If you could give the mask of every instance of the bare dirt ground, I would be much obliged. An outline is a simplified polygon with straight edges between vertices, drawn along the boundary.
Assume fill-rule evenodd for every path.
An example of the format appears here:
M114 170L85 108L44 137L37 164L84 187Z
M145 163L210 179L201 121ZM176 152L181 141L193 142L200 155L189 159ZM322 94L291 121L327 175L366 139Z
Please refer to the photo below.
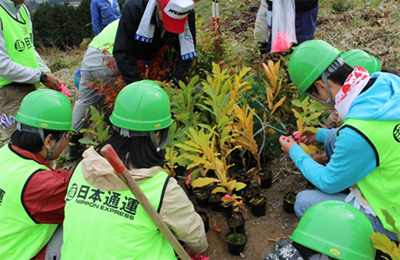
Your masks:
M194 197L190 197L197 211L205 211L209 219L209 229L207 236L209 247L203 255L210 257L211 260L231 260L238 259L261 260L273 250L274 242L268 241L290 236L298 223L299 219L294 213L286 213L283 209L283 197L289 190L297 193L302 190L312 188L298 170L287 155L283 155L269 163L269 167L274 173L274 179L271 188L262 190L262 194L267 197L267 204L266 215L261 217L254 217L249 209L247 216L242 212L245 217L245 232L249 240L246 245L242 256L234 256L229 253L227 243L225 237L229 230L225 217L222 212L218 212L212 211L210 207L204 208L199 207ZM214 228L214 221L216 221L223 230L218 233Z

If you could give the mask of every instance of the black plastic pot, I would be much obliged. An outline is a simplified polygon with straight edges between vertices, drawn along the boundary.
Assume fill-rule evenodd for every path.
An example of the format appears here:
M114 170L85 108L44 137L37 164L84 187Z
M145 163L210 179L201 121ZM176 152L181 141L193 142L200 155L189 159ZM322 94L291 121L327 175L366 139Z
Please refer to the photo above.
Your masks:
M263 189L270 188L272 185L272 172L270 171L265 171L261 174L260 175L261 182L260 187Z
M177 176L184 176L186 171L187 171L187 168L183 166L181 166L179 165L178 167L174 168L174 172L175 172Z
M193 189L190 183L189 182L187 186L185 182L185 186L187 191L188 196L193 196L194 194Z
M227 218L227 223L231 233L244 233L245 231L245 220L243 216L240 212L233 212L232 216Z
M222 211L225 217L227 218L232 216L233 212L233 207L232 205L230 206L225 207L221 202Z
M207 190L203 190L199 191L194 191L194 195L199 206L199 207L204 208L209 206L209 201L208 201L210 196L210 192Z
M259 197L261 193L260 187L256 186L254 187L249 187L249 188L244 190L242 196L246 204L250 204L250 200L254 197Z
M218 194L211 194L210 198L209 199L209 203L211 210L216 211L214 212L219 212L223 210L223 209L221 205L221 200L222 196Z
M298 193L290 192L292 191L288 192L287 192L283 198L283 208L285 212L289 213L293 213L295 212L294 210L295 198L297 194Z
M262 196L261 198L265 198L264 199L262 202L257 204L256 200L258 199L254 198L250 203L250 206L253 216L257 217L261 216L265 216L266 212L266 206L267 202L266 198Z
M226 239L228 246L228 250L230 254L235 255L240 255L244 250L245 246L247 242L247 236L243 233L229 233L226 235Z
M202 219L204 224L205 232L208 232L209 228L209 219L206 213L207 212L201 211L196 212L199 214Z

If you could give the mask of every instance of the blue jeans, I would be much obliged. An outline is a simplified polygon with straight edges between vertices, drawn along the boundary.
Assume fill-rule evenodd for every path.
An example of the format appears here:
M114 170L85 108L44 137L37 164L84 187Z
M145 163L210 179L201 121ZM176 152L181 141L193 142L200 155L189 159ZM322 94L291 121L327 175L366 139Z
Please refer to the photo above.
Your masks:
M323 192L319 190L305 190L298 193L296 197L296 201L294 207L295 212L298 217L301 218L307 209L316 204L323 201L329 200L344 201L348 194L339 193L333 194L328 194ZM382 223L379 219L380 218L367 214L361 207L360 211L364 213L372 223L372 226L375 232L379 232L387 235L391 240L395 241L400 242L398 237L395 233L385 230Z
M332 128L327 135L324 144L324 148L326 156L327 156L327 160L329 161L333 153L335 146L336 139L336 135L338 128Z

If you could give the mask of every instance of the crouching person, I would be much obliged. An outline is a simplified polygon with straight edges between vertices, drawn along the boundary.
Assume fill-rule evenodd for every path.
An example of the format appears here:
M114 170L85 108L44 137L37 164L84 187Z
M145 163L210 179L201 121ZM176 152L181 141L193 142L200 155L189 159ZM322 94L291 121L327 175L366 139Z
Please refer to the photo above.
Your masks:
M0 149L0 259L59 259L62 241L62 229L59 225L63 223L66 190L71 171L53 169L47 160L57 159L67 143L66 135L71 128L72 120L72 111L69 99L58 91L47 89L41 89L30 93L25 96L15 117L17 124L17 129L11 136L11 143Z
M177 238L185 243L187 249L196 254L202 254L207 248L208 244L206 238L203 222L183 190L174 179L160 169L165 157L160 149L167 139L169 126L173 123L171 116L169 99L166 93L155 81L143 80L128 85L119 93L115 103L115 107L110 119L114 129L114 133L109 139L98 146L97 151L92 147L83 152L83 159L75 169L70 181L66 198L66 203L64 227L64 244L62 248L62 259L176 259L175 253L172 247L124 183L120 180L107 160L97 152L107 144L111 145L128 169L160 216Z

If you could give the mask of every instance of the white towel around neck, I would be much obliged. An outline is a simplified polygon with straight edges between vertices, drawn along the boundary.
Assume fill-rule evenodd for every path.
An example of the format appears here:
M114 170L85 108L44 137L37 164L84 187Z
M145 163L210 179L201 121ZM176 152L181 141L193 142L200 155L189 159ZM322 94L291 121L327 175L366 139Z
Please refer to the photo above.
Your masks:
M146 43L152 43L153 37L154 37L155 25L151 23L152 15L156 6L156 0L149 0L135 36L135 40L137 40ZM196 57L194 42L189 26L188 22L187 20L185 27L185 31L179 35L180 47L181 55L183 60L187 60Z

